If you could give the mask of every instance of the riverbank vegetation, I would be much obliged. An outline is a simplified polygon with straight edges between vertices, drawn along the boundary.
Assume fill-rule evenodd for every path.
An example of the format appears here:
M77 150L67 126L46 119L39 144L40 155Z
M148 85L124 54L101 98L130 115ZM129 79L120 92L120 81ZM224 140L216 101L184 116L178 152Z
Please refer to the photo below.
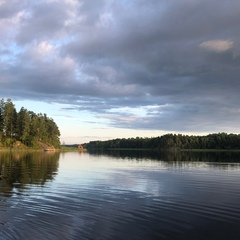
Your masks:
M240 134L215 133L204 136L189 135L175 134L167 134L162 136L149 138L139 138L141 137L134 138L130 138L116 139L104 141L92 141L84 145L85 148L90 149L141 149L164 150L202 150L206 149L210 150L240 150Z
M62 144L60 148L61 150L61 152L68 152L79 151L78 146L77 144L70 145Z
M26 109L23 106L17 113L15 106L10 99L5 100L1 98L0 103L0 148L4 149L7 148L21 149L34 148L38 149L49 148L60 148L60 132L57 125L52 118L50 118L45 114L39 113L35 113Z

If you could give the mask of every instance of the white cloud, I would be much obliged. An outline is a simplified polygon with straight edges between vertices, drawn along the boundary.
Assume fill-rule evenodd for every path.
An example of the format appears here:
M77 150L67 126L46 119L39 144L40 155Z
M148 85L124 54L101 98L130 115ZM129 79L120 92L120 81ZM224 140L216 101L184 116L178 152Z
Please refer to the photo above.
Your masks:
M76 6L78 3L78 1L76 0L65 0L66 3L72 5L72 6Z
M73 59L69 57L65 57L64 59L61 59L62 63L63 66L67 68L70 68L75 69L76 68L76 64L74 60Z
M13 16L11 20L13 24L17 25L16 26L21 23L21 22L23 18L27 18L30 13L29 13L26 11L21 11L17 13L15 13L17 14Z
M46 55L52 52L53 48L53 44L52 46L49 42L45 41L43 41L39 43L37 47L37 52L41 55Z
M113 17L111 13L106 12L100 15L99 23L98 21L97 26L99 28L108 28L113 21Z
M201 47L209 51L218 52L216 53L224 52L232 48L234 43L232 42L234 41L227 39L229 40L214 40L206 41L201 43L200 46Z
M104 114L96 116L99 118L103 118L114 121L118 121L126 123L134 122L138 120L138 117L134 116L125 116L113 114Z

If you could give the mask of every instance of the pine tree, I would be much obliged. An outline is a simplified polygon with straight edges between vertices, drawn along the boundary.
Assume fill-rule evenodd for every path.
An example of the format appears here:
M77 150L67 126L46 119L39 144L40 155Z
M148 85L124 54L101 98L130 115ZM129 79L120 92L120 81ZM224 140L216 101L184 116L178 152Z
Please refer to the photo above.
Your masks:
M5 104L4 99L1 99L0 102L0 141L1 141L4 128L4 114Z
M28 111L23 107L22 107L19 112L17 118L17 133L18 139L22 141L24 144L28 145L29 136L30 132L30 119Z
M5 146L12 147L15 141L20 141L26 145L33 147L38 147L43 145L41 144L51 145L55 147L60 147L60 139L59 141L60 133L58 127L52 118L48 118L46 114L37 114L22 107L18 113L17 113L14 105L9 98L5 103L4 99L0 99L0 143L4 143Z
M3 119L4 125L3 131L6 138L12 138L16 135L17 125L17 113L14 105L11 101L9 98L5 104L4 109Z

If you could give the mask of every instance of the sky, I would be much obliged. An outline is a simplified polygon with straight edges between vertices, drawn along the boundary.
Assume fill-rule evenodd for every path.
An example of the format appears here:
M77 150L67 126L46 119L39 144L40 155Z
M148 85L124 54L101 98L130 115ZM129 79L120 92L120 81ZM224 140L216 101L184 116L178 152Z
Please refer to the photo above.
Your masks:
M0 98L11 99L18 111L23 106L36 113L45 113L55 121L61 133L60 141L67 144L119 138L140 137L156 137L167 133L196 134L200 135L217 132L240 133L239 125L240 119L240 27L240 0L90 0L0 0Z

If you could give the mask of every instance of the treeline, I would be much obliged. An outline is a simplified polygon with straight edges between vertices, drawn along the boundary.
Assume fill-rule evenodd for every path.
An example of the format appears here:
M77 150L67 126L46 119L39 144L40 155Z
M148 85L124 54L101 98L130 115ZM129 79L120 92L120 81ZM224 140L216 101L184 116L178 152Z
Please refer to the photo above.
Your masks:
M92 141L84 145L85 148L90 149L111 149L115 148L138 149L147 149L162 150L166 149L170 150L193 149L240 149L240 134L215 133L204 136L202 136L175 134L167 134L162 136L149 138L139 138L141 137L134 138L130 138L116 139L105 141Z
M5 100L1 98L0 103L0 145L7 147L12 147L16 142L20 142L29 147L38 147L44 144L58 148L60 145L60 132L57 125L52 118L48 118L46 114L39 113L37 114L32 111L29 111L23 107L17 113L15 106L10 99Z

